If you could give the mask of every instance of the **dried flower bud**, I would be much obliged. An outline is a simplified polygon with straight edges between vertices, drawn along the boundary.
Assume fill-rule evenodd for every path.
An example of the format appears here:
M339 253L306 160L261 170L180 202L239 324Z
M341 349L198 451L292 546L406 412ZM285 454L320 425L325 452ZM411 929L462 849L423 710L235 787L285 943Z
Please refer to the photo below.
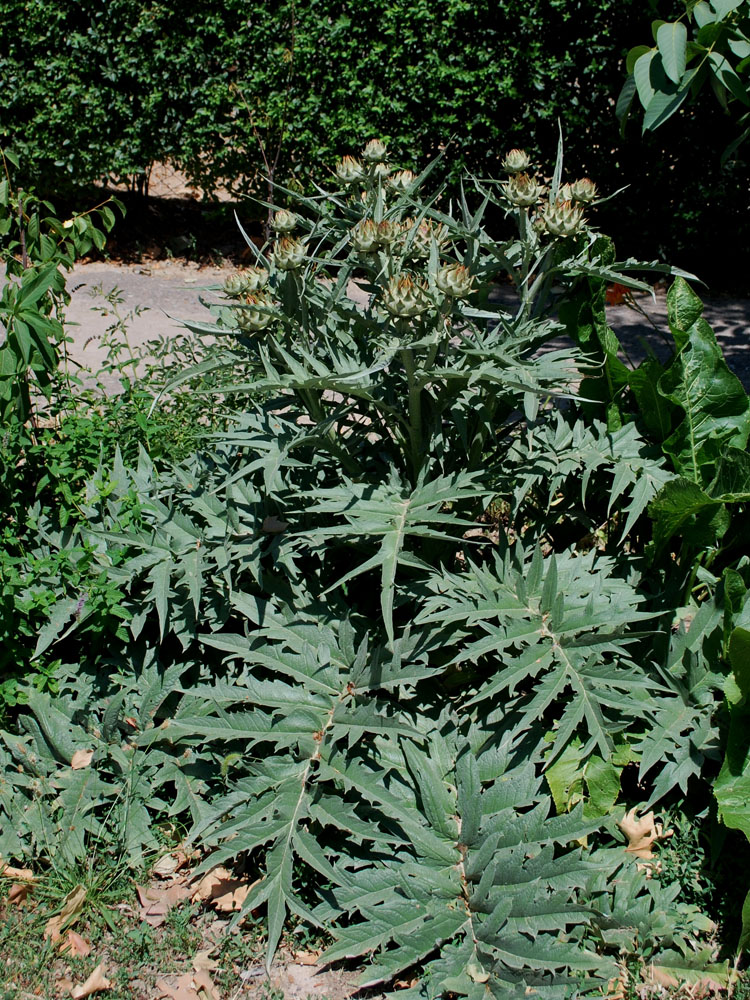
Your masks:
M294 213L280 208L274 215L270 224L274 230L281 233L286 233L291 231L297 226L297 219Z
M274 318L269 310L272 304L270 299L262 292L258 293L249 293L243 296L243 304L237 311L237 324L240 329L247 332L256 332L265 328Z
M357 252L364 253L370 253L376 251L379 245L378 226L370 219L362 219L351 231L352 246Z
M502 163L502 167L508 174L517 174L528 170L531 164L530 158L524 150L516 149L512 149L506 155Z
M588 178L584 177L577 180L570 186L572 200L581 203L587 204L593 202L596 198L598 194L596 184Z
M387 152L386 145L382 140L376 139L371 139L366 145L362 151L362 155L365 160L372 163L378 162L384 160Z
M290 237L282 237L275 244L272 256L275 264L278 269L286 271L298 269L302 266L306 257L306 251L304 246L300 240Z
M409 318L417 316L425 312L431 305L427 287L423 282L416 280L406 272L391 278L383 293L383 303L388 311L395 316L402 318Z
M518 207L529 207L537 203L543 193L543 187L525 173L512 176L502 187L503 194L512 204Z
M391 186L397 190L404 191L409 189L416 179L416 175L410 170L401 170L392 175L389 179Z
M440 267L436 275L436 284L439 290L449 296L456 298L466 298L472 291L473 278L468 268L459 264L452 264Z
M361 164L356 158L346 155L336 164L336 172L340 180L346 183L354 183L362 177L364 172Z
M560 236L569 236L574 235L584 227L585 221L583 214L583 208L568 201L549 202L542 214L542 219L546 230L553 235Z

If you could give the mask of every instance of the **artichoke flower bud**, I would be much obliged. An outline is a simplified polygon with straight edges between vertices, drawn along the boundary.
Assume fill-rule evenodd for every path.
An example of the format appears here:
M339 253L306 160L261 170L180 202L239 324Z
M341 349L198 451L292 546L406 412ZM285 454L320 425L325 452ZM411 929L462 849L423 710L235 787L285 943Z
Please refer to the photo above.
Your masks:
M297 219L295 214L283 209L279 209L274 215L270 224L274 230L281 233L287 233L293 230L297 224Z
M269 275L268 271L264 267L249 266L242 274L244 281L244 291L250 292L254 292L264 288L268 281Z
M384 160L387 152L386 145L382 140L376 139L370 139L362 151L362 155L365 160L371 163L375 163Z
M411 253L415 256L425 258L429 256L433 237L438 246L442 245L448 237L447 229L443 223L433 224L430 220L424 219L418 225L411 247ZM406 232L413 228L413 222L408 220Z
M436 275L436 284L439 290L448 296L455 298L467 298L472 291L473 277L468 268L459 264L452 264L440 267Z
M560 186L555 200L558 202L573 201L572 186L568 182Z
M416 179L416 175L410 170L406 169L397 172L389 178L389 182L394 189L401 191L408 190Z
M274 246L273 255L273 259L277 268L284 271L294 270L300 268L304 262L306 257L306 250L301 241L295 238L285 236L278 240Z
M571 200L581 203L586 204L593 202L596 198L598 193L596 184L588 178L584 177L577 180L570 186L571 194Z
M512 149L506 155L502 162L502 167L508 174L518 174L527 170L531 164L530 156L524 150L516 149Z
M354 183L362 177L364 172L362 166L358 160L352 156L346 155L337 164L335 169L339 179L345 183Z
M378 226L370 219L362 219L351 231L352 246L357 252L364 253L370 253L376 251L379 245Z
M391 169L390 165L384 162L379 162L374 165L373 170L374 176L381 178L383 180L387 179L390 173Z
M543 193L543 187L527 174L523 173L512 176L501 188L505 196L515 207L529 207L537 203Z
M244 291L246 287L244 275L240 272L237 272L228 276L223 283L223 290L226 295L230 297L238 297Z
M272 304L264 293L259 293L248 293L243 296L244 306L237 311L237 324L240 329L247 332L257 332L268 326L273 317L267 310Z
M390 220L384 220L377 224L377 238L380 245L385 246L391 245L397 238L400 234L400 227L398 223Z
M557 201L548 203L542 214L545 229L554 236L573 236L585 226L582 207L569 201Z
M431 305L427 287L423 282L416 280L406 272L391 278L383 292L383 303L388 311L393 315L400 318L408 318L415 317L425 312Z

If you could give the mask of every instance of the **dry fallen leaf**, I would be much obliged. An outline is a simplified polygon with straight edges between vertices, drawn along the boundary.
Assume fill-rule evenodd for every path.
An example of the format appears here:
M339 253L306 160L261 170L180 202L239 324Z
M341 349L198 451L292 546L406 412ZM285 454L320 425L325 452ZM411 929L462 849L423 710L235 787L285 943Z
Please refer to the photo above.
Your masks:
M220 1000L220 996L207 971L204 969L193 972L161 979L156 982L157 997L168 997L172 1000Z
M69 924L73 923L80 915L86 900L86 888L80 884L72 890L64 899L61 912L47 922L44 933L44 937L49 939L53 942L57 942L60 938L63 928Z
M59 993L70 993L74 987L74 982L67 976L65 976L55 982L55 987Z
M74 770L82 769L89 766L94 754L94 749L89 750L78 750L73 754L70 767Z
M28 883L13 883L9 889L8 898L8 902L13 905L21 905L26 899L31 887Z
M153 867L152 872L156 875L163 877L168 877L187 864L188 860L188 855L183 851L178 849L161 857Z
M250 882L234 878L226 868L220 865L214 867L202 877L193 891L192 900L212 903L220 912L230 912L240 910L250 891L259 881Z
M146 887L136 885L136 889L141 906L139 913L141 918L152 926L157 927L164 923L169 910L190 896L192 890L183 882L174 882L167 887L152 886Z
M106 990L111 988L111 983L104 975L104 968L103 963L100 963L83 984L75 987L70 991L74 1000L80 1000L98 991Z
M199 950L193 957L192 962L193 968L195 972L206 971L214 971L218 966L218 960L210 958L210 954L213 949L209 948L204 950Z
M296 963L307 966L311 966L317 964L321 952L305 951L300 952L296 952L293 956Z
M155 985L157 997L168 997L172 1000L198 1000L198 995L193 985L193 978L192 973L185 973L185 974L167 979L158 979Z
M10 879L26 882L35 882L35 877L31 869L14 867L6 864L0 870L0 876Z
M63 943L60 948L61 953L68 953L72 956L77 957L85 957L89 955L92 949L91 945L80 935L76 931L68 930Z
M662 825L655 822L654 813L650 812L638 819L637 814L637 809L633 808L625 814L622 820L618 821L618 825L627 838L628 844L624 851L634 856L646 860L651 860L655 857L652 847L656 841L671 836L671 831L664 832Z
M200 1000L220 1000L219 994L209 974L204 968L195 972L193 978L193 983Z

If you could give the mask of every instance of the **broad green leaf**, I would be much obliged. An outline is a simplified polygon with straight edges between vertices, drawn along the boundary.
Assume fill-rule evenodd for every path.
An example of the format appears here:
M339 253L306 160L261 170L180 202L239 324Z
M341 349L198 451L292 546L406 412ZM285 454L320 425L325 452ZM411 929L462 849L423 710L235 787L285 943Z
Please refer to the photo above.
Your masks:
M662 57L662 62L667 76L675 83L679 83L685 71L686 63L687 28L683 22L664 23L658 28L656 38L658 49Z
M675 341L677 351L681 351L688 339L688 332L696 321L702 316L704 308L702 301L687 282L682 277L676 277L667 294L667 310L670 329Z
M711 6L719 18L725 18L732 12L742 6L745 0L710 0Z
M750 97L747 86L726 57L713 49L708 56L709 62L714 76L732 95L744 105L750 106Z
M659 493L650 503L648 509L649 515L654 522L654 540L658 548L662 548L675 534L685 534L696 545L709 544L715 539L723 524L720 515L723 510L721 502L713 498L694 482L682 476L665 484Z
M647 358L637 368L630 372L629 383L637 403L638 415L648 430L660 442L664 441L670 434L672 427L672 413L677 412L659 391L658 384L664 370L660 363L652 358Z
M722 446L745 448L750 432L750 401L737 377L729 370L710 326L700 317L690 328L684 347L660 380L659 389L665 397L682 408L685 416L662 446L672 458L676 471L701 486L709 486Z
M651 48L639 56L634 63L633 74L639 98L644 109L647 109L655 95L656 91L651 81L652 65L655 58L659 56L657 48Z

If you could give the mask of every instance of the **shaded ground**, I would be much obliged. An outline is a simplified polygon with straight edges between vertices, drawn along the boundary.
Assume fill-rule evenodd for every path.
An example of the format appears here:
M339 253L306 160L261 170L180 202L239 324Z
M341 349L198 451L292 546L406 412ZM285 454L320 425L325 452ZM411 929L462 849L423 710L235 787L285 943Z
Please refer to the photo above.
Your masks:
M136 264L95 263L77 265L68 283L74 295L66 314L72 340L70 352L74 359L97 371L104 357L102 339L115 319L114 308L127 322L128 336L134 346L152 339L173 336L180 330L179 319L211 319L199 298L216 299L209 286L220 284L236 265L227 261L206 266L172 260L153 260ZM659 289L654 300L646 294L635 299L642 312L624 304L608 307L609 320L632 362L637 365L649 349L662 358L668 354L667 340L668 330L665 292ZM708 296L705 301L705 318L712 325L729 365L750 392L750 300ZM122 302L114 307L103 300L102 295L110 292L118 288ZM93 310L97 307L107 309L105 314ZM139 307L146 309L138 315L133 314Z

